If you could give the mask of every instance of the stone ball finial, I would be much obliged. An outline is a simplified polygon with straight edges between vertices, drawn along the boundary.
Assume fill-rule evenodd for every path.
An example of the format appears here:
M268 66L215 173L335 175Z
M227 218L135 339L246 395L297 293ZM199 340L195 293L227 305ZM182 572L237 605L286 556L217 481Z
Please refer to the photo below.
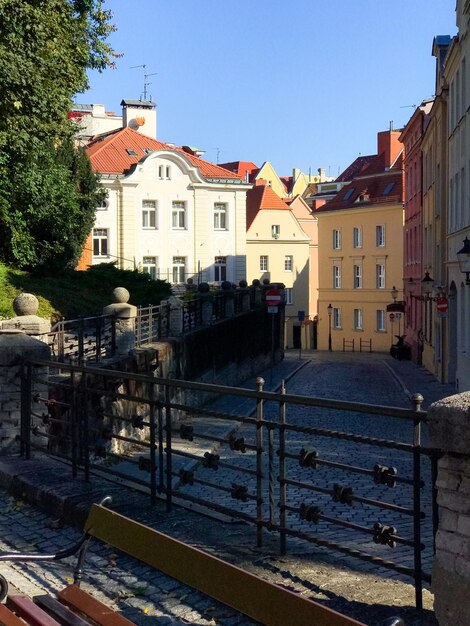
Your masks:
M13 302L13 307L16 314L18 316L36 315L39 307L39 302L37 298L33 294L27 293L22 293L15 298Z
M262 282L263 284L264 285L268 285L270 284L270 280L266 278L265 279L264 278Z
M259 279L253 279L252 282L252 286L255 287L259 287L260 285L261 284Z
M201 293L208 293L210 290L210 286L209 284L205 282L201 282L198 286L198 291Z
M239 281L239 287L242 288L247 288L248 284L246 280L243 279Z
M224 291L228 291L232 289L232 283L229 281L223 281L221 284L221 289Z
M128 302L130 298L130 294L128 290L126 288L122 287L118 287L114 289L112 293L114 302L117 303L126 303Z

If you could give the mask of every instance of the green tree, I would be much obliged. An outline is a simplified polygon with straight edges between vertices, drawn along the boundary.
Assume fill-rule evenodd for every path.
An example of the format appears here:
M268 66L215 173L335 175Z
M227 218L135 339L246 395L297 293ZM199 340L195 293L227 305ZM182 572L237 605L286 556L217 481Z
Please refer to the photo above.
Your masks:
M113 29L110 12L103 10L103 0L0 0L0 57L3 61L0 82L0 257L21 267L61 267L74 265L93 222L94 211L102 199L102 193L85 154L73 146L73 127L68 118L73 96L87 87L87 68L102 70L112 65L117 56L106 41Z

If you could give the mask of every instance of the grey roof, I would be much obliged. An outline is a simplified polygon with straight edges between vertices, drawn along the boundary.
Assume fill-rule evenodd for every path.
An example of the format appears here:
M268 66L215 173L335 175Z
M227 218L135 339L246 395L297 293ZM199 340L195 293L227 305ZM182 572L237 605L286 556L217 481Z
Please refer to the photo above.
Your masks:
M151 101L141 100L127 99L123 99L120 104L122 106L129 106L143 108L148 108L155 107L156 103Z

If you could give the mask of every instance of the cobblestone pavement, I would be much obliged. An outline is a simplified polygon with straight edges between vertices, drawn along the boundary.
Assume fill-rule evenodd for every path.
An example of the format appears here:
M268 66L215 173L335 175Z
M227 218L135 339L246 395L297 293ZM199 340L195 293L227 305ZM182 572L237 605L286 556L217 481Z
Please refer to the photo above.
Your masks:
M388 616L398 614L405 618L407 626L429 626L435 624L432 612L432 595L424 591L424 612L418 615L414 609L414 590L409 580L396 574L309 544L289 539L289 555L280 557L275 533L265 532L263 548L256 548L254 530L251 525L225 517L204 516L194 511L174 507L172 513L166 513L161 502L151 508L146 495L94 478L91 487L70 479L68 468L48 459L37 458L28 462L11 459L0 461L0 483L15 495L0 493L0 550L54 550L70 543L78 537L78 530L61 524L67 516L78 519L90 502L109 492L113 497L116 510L217 555L284 586L371 625ZM115 554L109 547L95 544L87 563L84 585L138 624L248 625L253 622L167 577L155 572L127 557ZM287 380L287 392L407 407L407 393L421 392L428 402L453 393L451 388L436 383L432 377L411 363L394 361L382 355L348 355L311 352L299 360L293 352L273 372L273 388L282 377ZM0 569L15 586L26 593L33 595L37 587L52 591L62 588L73 569L73 559L66 563L36 564L2 564ZM326 419L321 414L309 415L297 410L290 418L300 422ZM368 418L367 429L378 428L378 434L384 437L383 426L377 426L375 418ZM239 399L232 399L232 410L247 412L253 407L240 406ZM52 517L26 502L26 498L51 511ZM344 457L344 450L335 446L333 451L340 458ZM196 475L204 477L207 468L198 468ZM270 371L263 374L269 388ZM327 422L345 418L335 415ZM215 425L207 420L208 429ZM246 386L253 388L253 381Z

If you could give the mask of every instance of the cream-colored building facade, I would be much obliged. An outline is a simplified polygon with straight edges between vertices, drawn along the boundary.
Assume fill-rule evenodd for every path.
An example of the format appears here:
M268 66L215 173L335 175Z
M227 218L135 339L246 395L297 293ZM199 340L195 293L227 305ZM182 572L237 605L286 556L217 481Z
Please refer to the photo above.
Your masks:
M285 337L285 348L297 347L310 348L311 344L310 326L298 320L298 311L304 311L307 319L310 314L309 305L309 291L310 257L309 253L310 237L304 232L289 206L275 194L269 186L259 184L247 193L248 216L246 237L247 275L249 284L255 279L285 284L285 316L286 320Z
M289 204L291 211L304 232L309 238L309 291L308 318L305 322L311 332L312 347L316 347L318 312L318 217L314 215L306 202L301 196L296 196Z
M466 284L465 275L460 270L457 254L463 247L466 238L470 239L470 41L470 32L468 26L470 18L470 2L462 0L458 0L456 10L458 33L453 39L446 57L444 67L444 78L448 86L448 196L446 246L446 265L449 302L449 316L448 320L449 332L447 354L450 382L454 378L457 390L461 391L470 390L470 284Z
M189 278L199 282L221 282L225 280L236 283L246 278L246 192L251 186L243 183L239 178L217 166L197 158L194 154L147 137L126 127L89 145L88 151L94 170L100 173L102 184L108 192L107 202L97 210L92 236L92 263L113 262L124 268L136 268L174 284L182 284Z

